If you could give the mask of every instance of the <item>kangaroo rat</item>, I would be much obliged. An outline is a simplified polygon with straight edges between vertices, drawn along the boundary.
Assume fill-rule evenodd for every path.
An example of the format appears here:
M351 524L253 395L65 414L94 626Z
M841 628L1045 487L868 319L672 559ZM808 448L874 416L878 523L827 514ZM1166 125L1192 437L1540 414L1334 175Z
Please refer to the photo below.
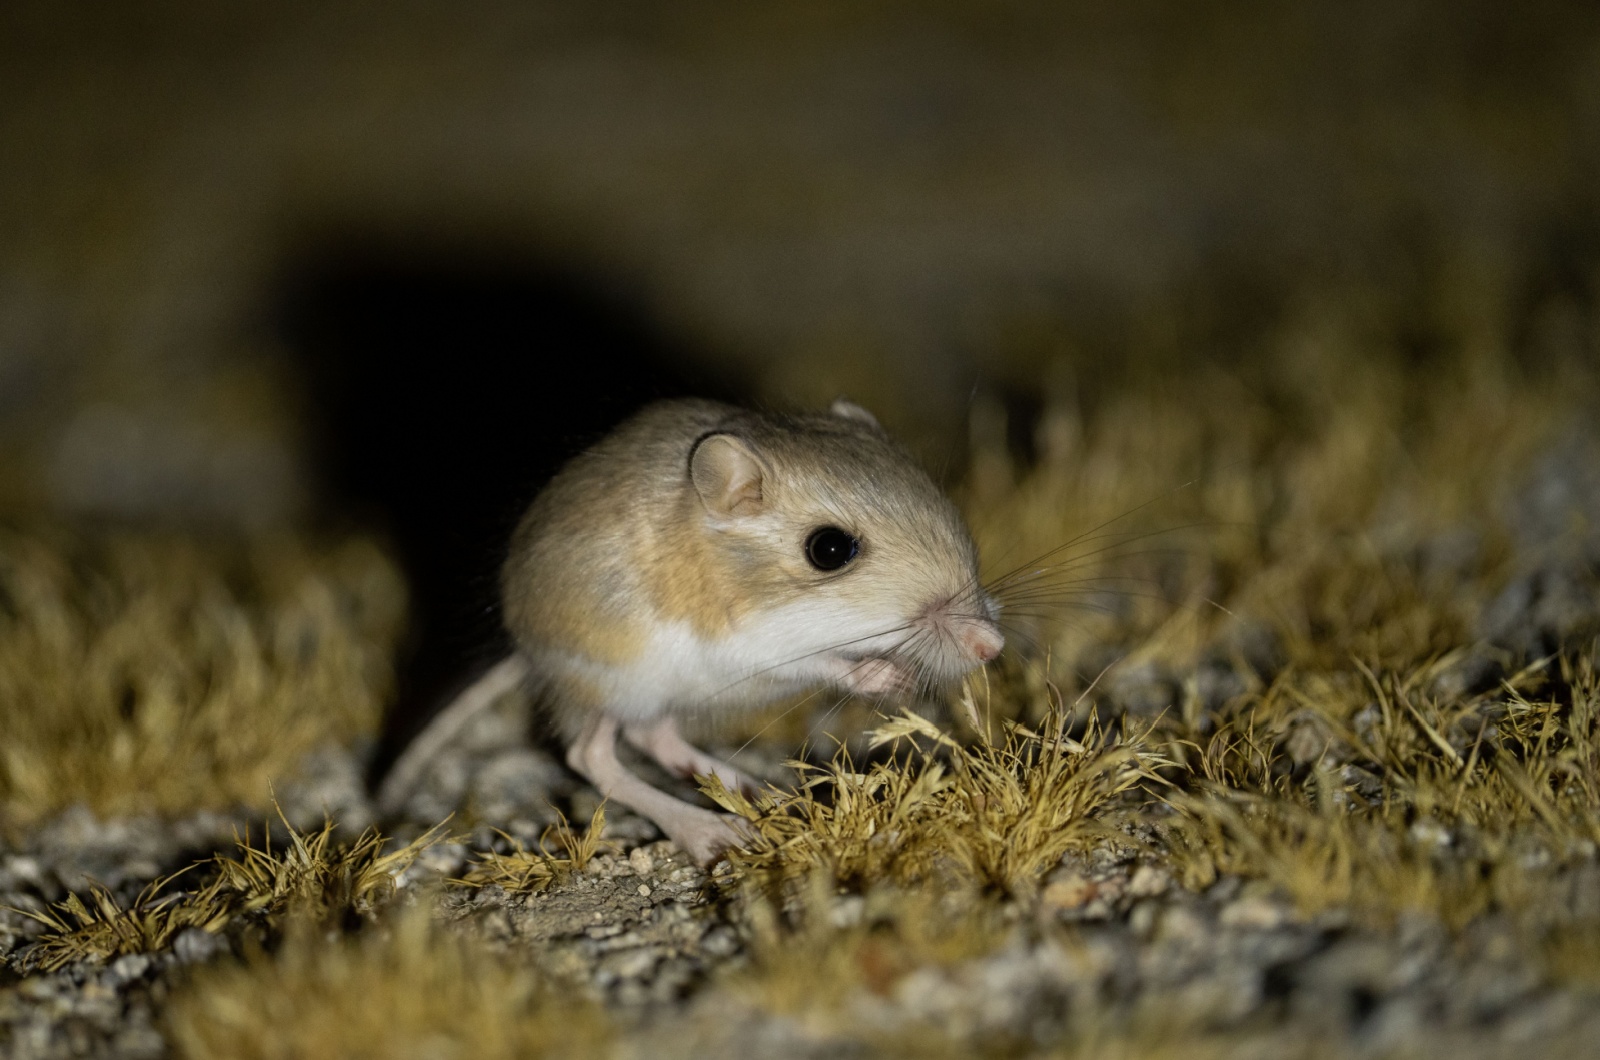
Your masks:
M742 840L732 818L675 799L626 770L615 754L619 734L677 776L715 775L731 788L754 791L753 779L687 743L676 728L679 717L695 712L721 715L819 686L870 696L902 694L956 678L998 655L1003 644L994 603L978 582L975 545L953 504L863 408L840 400L826 414L771 415L697 399L651 405L570 463L538 494L513 535L501 579L504 619L518 650L465 692L431 728L451 730L517 682L530 681L566 743L568 764L608 798L647 816L694 859L705 864ZM402 801L421 763L447 735L419 741L390 774L378 801L389 808Z

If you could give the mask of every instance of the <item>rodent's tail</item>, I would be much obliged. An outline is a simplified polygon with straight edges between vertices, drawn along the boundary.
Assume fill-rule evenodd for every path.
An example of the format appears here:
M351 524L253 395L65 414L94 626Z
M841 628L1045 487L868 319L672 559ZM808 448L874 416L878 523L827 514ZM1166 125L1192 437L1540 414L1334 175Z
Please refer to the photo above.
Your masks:
M390 816L398 812L415 788L425 769L443 747L451 741L471 719L526 679L530 671L527 661L520 652L514 652L493 666L455 697L409 744L387 772L377 790L375 802L379 816Z

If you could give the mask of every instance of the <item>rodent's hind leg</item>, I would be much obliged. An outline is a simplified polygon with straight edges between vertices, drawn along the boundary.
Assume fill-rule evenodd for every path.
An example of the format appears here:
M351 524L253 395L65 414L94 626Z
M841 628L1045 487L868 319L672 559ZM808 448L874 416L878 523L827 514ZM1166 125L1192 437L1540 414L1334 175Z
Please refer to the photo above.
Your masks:
M748 796L755 796L760 790L760 783L741 770L708 754L686 741L678 730L675 719L666 717L648 725L628 724L622 730L629 743L647 754L671 774L685 778L701 775L718 777L728 789L738 791Z
M591 717L567 752L568 764L593 784L602 796L647 816L661 828L663 832L698 864L708 866L716 862L726 850L743 845L747 838L739 820L685 803L651 786L627 770L616 756L615 743L619 727L615 719L598 712Z

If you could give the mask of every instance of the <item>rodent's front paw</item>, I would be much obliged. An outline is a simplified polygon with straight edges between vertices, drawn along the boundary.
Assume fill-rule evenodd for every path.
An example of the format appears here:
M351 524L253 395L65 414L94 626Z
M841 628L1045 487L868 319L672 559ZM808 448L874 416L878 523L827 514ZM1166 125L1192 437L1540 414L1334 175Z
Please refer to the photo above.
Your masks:
M854 694L868 696L890 695L910 691L915 684L911 676L904 668L889 660L878 658L872 658L850 663L839 679L844 688Z

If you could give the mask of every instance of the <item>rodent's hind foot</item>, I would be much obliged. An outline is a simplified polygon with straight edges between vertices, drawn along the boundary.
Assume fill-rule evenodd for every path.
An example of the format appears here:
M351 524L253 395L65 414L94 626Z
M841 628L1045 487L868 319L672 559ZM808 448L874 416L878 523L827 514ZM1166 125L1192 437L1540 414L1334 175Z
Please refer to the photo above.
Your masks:
M615 738L620 727L615 718L602 713L594 714L568 750L567 759L570 767L594 784L600 794L651 818L664 833L697 863L706 867L713 865L727 850L744 845L753 834L742 820L688 804L652 787L623 767L615 755Z
M762 785L743 771L704 752L686 741L679 732L675 720L668 717L647 725L630 724L624 727L624 736L633 745L648 754L671 774L686 779L701 776L717 776L727 788L752 798L760 793Z
M658 818L656 822L671 840L698 865L708 869L723 858L729 850L744 847L754 835L750 826L744 819L684 805L685 813L672 815L674 819L669 821Z

